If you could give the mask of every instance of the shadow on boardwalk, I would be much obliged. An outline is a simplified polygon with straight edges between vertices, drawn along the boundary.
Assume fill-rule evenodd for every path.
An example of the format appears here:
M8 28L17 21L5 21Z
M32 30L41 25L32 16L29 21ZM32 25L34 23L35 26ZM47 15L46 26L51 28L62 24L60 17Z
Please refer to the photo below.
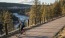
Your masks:
M27 36L26 38L28 37L29 38L49 38L46 36ZM24 37L25 37L25 36L24 35Z

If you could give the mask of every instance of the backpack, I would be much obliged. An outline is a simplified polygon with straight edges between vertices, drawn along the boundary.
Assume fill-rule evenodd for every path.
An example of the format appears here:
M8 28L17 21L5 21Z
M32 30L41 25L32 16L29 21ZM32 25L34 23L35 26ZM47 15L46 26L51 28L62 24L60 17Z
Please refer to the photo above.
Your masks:
M22 26L24 29L25 25L25 22L22 22Z

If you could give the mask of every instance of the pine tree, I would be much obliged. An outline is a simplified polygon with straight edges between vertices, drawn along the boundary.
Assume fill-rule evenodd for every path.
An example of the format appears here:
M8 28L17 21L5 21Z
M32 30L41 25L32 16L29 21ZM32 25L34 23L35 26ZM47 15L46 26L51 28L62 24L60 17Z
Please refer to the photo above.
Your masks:
M44 2L41 7L41 13L44 23L45 21L46 17L45 19L46 15L46 11L47 13L46 6L45 7Z
M40 10L41 15L40 13L41 17L41 20L43 23L44 19L44 3L42 3Z
M62 8L62 15L65 16L65 4Z
M53 6L54 16L57 17L62 15L62 12L61 7L59 3L59 2L56 1Z
M35 8L36 18L35 16L36 20L36 23L38 23L42 20L41 19L42 14L40 10L41 6L40 2L37 0L35 0Z
M63 17L65 14L65 0L60 0L59 2L61 6L62 12Z
M54 10L52 9L54 9L52 4L51 3L50 10L50 19L54 20L53 19L54 15Z
M13 21L11 15L12 14L7 11L6 11L4 12L3 13L3 19L4 25L7 24L7 28L9 32L13 30Z
M30 19L31 21L29 22L33 24L38 22L40 17L40 4L39 6L40 2L37 0L35 0L34 3L34 5L32 5L31 10L29 13Z

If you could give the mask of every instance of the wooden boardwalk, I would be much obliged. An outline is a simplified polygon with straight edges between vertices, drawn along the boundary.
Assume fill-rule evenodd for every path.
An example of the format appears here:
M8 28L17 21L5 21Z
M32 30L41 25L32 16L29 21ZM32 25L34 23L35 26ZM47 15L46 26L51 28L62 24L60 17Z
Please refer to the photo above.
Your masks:
M16 34L21 36L17 37L16 36L16 35L9 37L10 38L20 38L18 37L23 38L53 38L56 34L57 33L65 26L65 17L64 17L57 19L48 23L42 25L38 27L28 30L27 30L25 35L18 34Z

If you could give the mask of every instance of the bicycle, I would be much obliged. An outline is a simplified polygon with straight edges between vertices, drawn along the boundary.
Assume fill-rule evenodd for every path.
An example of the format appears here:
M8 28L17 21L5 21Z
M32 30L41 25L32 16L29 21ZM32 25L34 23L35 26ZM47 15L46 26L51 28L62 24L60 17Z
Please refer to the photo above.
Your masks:
M22 32L21 30L19 35L16 35L16 37L21 38L23 37L20 35L26 35L25 29L22 30Z
M26 35L26 32L24 28L21 32L22 35Z

